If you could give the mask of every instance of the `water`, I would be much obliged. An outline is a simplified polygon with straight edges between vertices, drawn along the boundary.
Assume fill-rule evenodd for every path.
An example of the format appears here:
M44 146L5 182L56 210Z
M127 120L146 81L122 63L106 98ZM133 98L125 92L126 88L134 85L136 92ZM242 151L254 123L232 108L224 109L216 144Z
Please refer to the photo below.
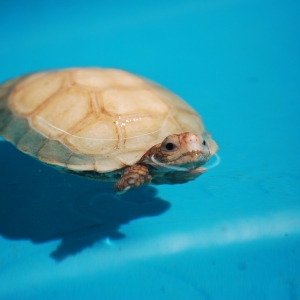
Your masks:
M299 4L295 1L240 0L123 2L117 1L64 2L53 0L40 2L1 1L0 6L0 28L1 34L0 77L1 81L32 71L78 66L96 66L121 68L159 82L184 98L202 115L206 126L220 145L221 163L195 181L184 185L147 187L117 197L112 191L112 185L90 181L57 172L21 153L4 141L0 142L1 180L0 191L0 299L64 299L69 296L75 299L274 299L300 299L300 245L299 114L300 110L299 53Z

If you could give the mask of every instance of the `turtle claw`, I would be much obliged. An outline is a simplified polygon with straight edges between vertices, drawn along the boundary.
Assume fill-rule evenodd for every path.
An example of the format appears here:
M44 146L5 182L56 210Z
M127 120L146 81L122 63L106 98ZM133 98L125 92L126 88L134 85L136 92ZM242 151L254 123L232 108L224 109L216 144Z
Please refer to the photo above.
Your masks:
M124 189L119 191L117 189L115 185L114 188L116 191L117 195L122 195L123 194L131 188L132 187L128 186Z

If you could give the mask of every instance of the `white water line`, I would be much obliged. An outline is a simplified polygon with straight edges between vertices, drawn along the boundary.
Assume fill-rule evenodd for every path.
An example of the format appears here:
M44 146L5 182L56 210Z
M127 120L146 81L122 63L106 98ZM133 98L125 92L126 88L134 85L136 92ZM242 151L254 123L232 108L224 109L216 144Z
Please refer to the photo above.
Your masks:
M154 156L155 156L154 154L151 156L151 160L156 164L165 168L173 170L182 171L189 171L189 169L183 167L171 166L160 162L156 160Z
M221 160L220 156L217 154L215 154L216 160L212 165L206 167L207 170L214 168L220 164Z

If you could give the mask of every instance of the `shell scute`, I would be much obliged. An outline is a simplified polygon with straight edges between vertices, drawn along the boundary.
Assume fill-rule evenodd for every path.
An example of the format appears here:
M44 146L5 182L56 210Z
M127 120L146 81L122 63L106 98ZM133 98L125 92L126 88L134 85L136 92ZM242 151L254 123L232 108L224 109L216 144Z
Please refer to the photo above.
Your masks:
M32 119L33 124L39 131L43 132L48 136L52 138L57 138L62 136L68 133L72 132L72 128L77 124L83 121L88 115L92 113L92 107L89 95L86 91L75 88L68 88L58 93L50 99L41 107L37 113L35 113Z
M143 80L137 76L121 70L109 69L100 69L92 68L90 69L76 69L71 72L71 79L73 84L83 86L88 88L97 90L101 89L101 90L117 88L123 87L124 88L136 88L145 86L144 80Z
M104 92L102 97L105 110L112 114L121 116L140 115L157 115L157 114L166 116L170 108L154 94L149 91L145 90L109 90Z
M41 105L58 91L63 85L65 81L65 74L57 74L53 73L46 76L43 74L39 74L33 75L32 74L33 78L30 77L19 85L12 95L10 103L15 112L21 115L28 115L32 113Z
M95 166L94 164L95 170L96 171L102 173L110 172L124 167L127 166L123 164L118 158L118 156L108 155L100 155L102 156L98 156L94 157L95 161Z
M22 137L27 132L29 128L27 120L19 117L14 117L16 118L11 118L10 120L2 130L2 133L6 138L8 140L15 144L18 144L19 141Z
M36 156L38 152L44 144L46 141L46 137L42 135L38 132L31 128L24 134L18 142L17 144L17 148L22 151L26 153L31 155Z
M89 156L82 154L77 153L73 153L69 158L67 162L67 168L77 171L91 171L95 169L94 167L95 163L94 158L93 156Z
M37 154L37 157L41 160L47 163L55 165L59 165L66 166L69 159L73 152L69 149L59 142L54 140L48 140L40 149Z
M119 140L119 136L117 127L113 119L105 115L101 115L99 118L93 117L88 124L84 124L76 131L70 134L65 137L65 141L74 148L80 153L84 153L92 155L97 155L100 153L103 155L114 152L118 149Z
M0 126L1 134L4 136L2 132L9 123L13 118L13 114L9 108L4 106L5 107L0 108Z
M181 113L176 113L176 115L174 115L174 119L176 120L177 124L180 124L181 128L188 132L192 132L202 134L204 131L204 126L202 122L200 117L196 114L189 112L185 110L183 110L179 112Z
M186 111L193 114L198 115L196 111L189 105L178 96L170 91L155 83L149 81L149 85L153 93L154 93L161 99L166 103L173 107L175 107L177 112Z

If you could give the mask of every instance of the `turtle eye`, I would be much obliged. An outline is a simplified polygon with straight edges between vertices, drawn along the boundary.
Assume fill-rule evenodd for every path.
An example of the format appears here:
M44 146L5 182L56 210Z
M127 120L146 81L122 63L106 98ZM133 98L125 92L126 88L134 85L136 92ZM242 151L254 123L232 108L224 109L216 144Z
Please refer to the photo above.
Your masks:
M206 141L204 140L203 139L202 145L205 146L207 145Z
M171 142L167 142L162 145L162 150L168 152L173 152L177 150L178 150L178 146L175 144Z
M169 151L175 150L173 149L177 146L172 143L167 143L165 146L165 148Z

